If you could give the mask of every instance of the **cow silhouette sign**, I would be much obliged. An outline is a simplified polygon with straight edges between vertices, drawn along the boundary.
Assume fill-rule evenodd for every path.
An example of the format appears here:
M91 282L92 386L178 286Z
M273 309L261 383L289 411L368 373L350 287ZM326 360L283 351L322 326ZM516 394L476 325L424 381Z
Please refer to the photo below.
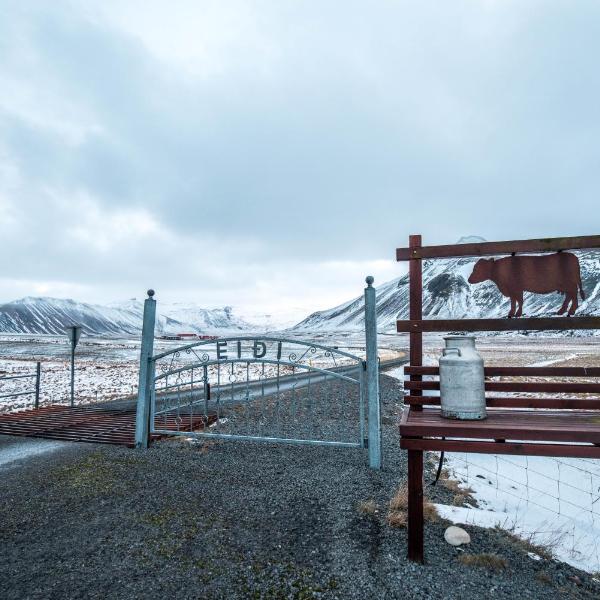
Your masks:
M493 281L503 295L511 299L511 308L507 318L522 316L523 306L523 295L525 291L541 294L545 294L557 292L564 294L564 301L558 313L572 316L578 308L578 291L585 300L585 294L582 287L579 261L576 255L568 252L559 252L554 254L529 256L512 256L499 259L481 259L477 261L468 280L472 284L479 283L489 280Z

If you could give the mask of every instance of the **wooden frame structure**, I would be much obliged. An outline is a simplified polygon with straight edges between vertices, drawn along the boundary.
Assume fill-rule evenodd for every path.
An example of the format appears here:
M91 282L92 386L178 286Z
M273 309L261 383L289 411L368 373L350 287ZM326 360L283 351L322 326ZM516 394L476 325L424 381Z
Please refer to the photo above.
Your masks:
M424 381L423 376L439 376L439 367L423 367L423 332L453 332L600 329L600 316L438 320L422 320L423 293L422 260L456 257L476 257L522 253L559 252L564 250L600 248L600 236L475 243L423 247L421 235L410 235L408 247L396 249L397 261L409 261L410 295L409 320L397 321L397 331L410 333L410 365L404 370L409 379L405 384L405 406L400 424L401 448L408 451L408 556L411 561L423 562L423 451L436 451L600 458L600 411L600 399L586 396L600 393L600 382L579 381L583 378L600 378L600 368L568 367L486 367L485 372L485 389L498 395L487 396L488 418L483 421L456 421L441 418L439 395L422 395L425 390L439 390L439 380ZM522 381L531 378L553 378L555 381ZM524 394L518 397L500 395L507 392ZM541 397L529 395L533 393L545 394ZM546 394L559 394L551 398Z

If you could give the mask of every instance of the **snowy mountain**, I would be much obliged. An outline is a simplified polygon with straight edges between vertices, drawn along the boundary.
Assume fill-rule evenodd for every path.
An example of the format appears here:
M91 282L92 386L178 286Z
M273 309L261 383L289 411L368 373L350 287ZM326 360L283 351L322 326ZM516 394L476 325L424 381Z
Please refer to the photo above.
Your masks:
M104 335L140 335L142 325L143 302L134 299L105 306L79 302L69 299L27 297L0 306L0 333L63 334L66 326L73 324L81 324L85 334ZM198 333L213 333L220 330L235 331L251 329L251 325L234 315L230 307L219 309L203 309L193 305L159 305L156 323L156 334L189 332Z
M423 261L423 283L424 293L423 312L424 318L438 319L465 318L492 318L507 317L510 307L510 300L501 295L496 286L490 281L474 285L467 282L477 258L454 258L450 259ZM356 330L364 327L364 302L361 296L334 308L314 313L295 326L293 330ZM377 287L378 331L395 331L396 319L408 319L409 301L409 276L405 275ZM596 314L600 313L600 252L592 250L573 252L579 256L583 288L587 298L580 303L577 315ZM525 293L523 316L553 316L562 304L563 296L558 294L544 295ZM468 239L462 238L459 243L485 240L473 237Z

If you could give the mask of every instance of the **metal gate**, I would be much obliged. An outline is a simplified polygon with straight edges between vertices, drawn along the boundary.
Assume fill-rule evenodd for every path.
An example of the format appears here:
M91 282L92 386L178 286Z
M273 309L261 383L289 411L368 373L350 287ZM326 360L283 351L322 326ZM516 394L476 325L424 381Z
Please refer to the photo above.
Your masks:
M156 306L153 289L145 300L136 422L136 448L147 447L150 434L212 438L369 448L369 465L374 468L381 468L381 440L375 299L372 277L368 277L365 292L365 323L366 357L362 358L339 349L297 339L254 336L229 337L199 341L153 355ZM205 426L200 430L196 429L200 417Z
M301 444L322 444L360 448L366 445L365 429L364 360L338 349L291 339L264 337L232 337L194 343L159 354L150 359L151 397L150 432L160 434L173 434L166 426L166 418L173 417L187 429L174 434L208 438L240 439ZM190 434L190 425L201 414L206 425L204 429ZM160 427L164 418L165 428Z

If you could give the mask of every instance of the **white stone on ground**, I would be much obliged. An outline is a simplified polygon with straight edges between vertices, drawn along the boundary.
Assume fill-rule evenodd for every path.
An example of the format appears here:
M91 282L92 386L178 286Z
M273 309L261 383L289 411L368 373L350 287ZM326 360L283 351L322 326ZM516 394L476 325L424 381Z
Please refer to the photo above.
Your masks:
M467 531L459 527L455 526L451 526L446 529L444 536L445 540L450 544L454 546L458 546L464 544L470 543L470 536Z

